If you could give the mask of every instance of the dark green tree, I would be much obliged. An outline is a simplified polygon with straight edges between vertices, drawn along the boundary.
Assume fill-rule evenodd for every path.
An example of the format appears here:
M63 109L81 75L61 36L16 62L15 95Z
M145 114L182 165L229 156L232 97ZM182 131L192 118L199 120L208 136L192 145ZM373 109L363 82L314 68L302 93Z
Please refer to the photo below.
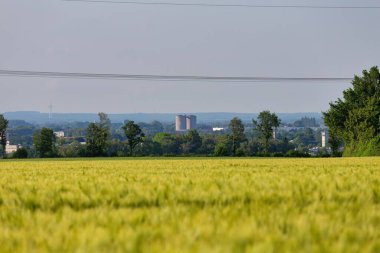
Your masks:
M236 154L236 153L241 144L242 143L247 141L246 134L245 136L244 129L245 131L244 125L241 120L237 116L230 121L229 126L231 133L230 137L232 145L232 151L235 156Z
M86 152L88 156L93 157L105 156L106 155L107 143L110 135L109 132L108 128L104 128L99 124L94 123L90 123L87 129L86 140Z
M216 143L217 141L215 136L209 135L207 135L202 137L202 144L200 148L199 149L199 153L203 155L213 155L215 150Z
M0 115L0 144L2 148L2 157L4 157L5 153L6 145L7 141L6 136L6 132L8 127L8 123L9 123L7 119L1 114Z
M28 158L28 152L26 148L22 147L20 148L12 154L12 158L17 159L24 159Z
M141 145L137 145L134 152L139 155L144 156L157 156L162 155L161 145L157 142L153 141L152 138L145 137L144 140L144 141Z
M58 152L59 156L66 157L82 157L86 156L86 146L79 143L78 141L74 140L74 141L58 147Z
M269 141L271 137L272 139L274 129L280 125L280 120L276 114L269 111L261 111L259 115L257 121L253 119L254 131L258 131L259 133L260 138L264 147L264 153L268 154L269 148Z
M106 156L107 152L107 147L111 136L110 131L111 123L106 113L98 112L99 119L99 123L93 123L89 124L87 128L86 141L86 150L87 156L93 157Z
M163 133L159 133L154 136L153 141L160 144L163 155L178 155L180 150L180 140L173 134Z
M43 128L40 130L38 130L34 133L33 138L33 143L39 157L42 158L56 157L57 155L55 144L56 140L56 138L52 129L48 128Z
M135 124L134 121L128 121L123 127L124 132L126 136L129 149L129 154L132 156L134 154L134 150L137 145L144 142L144 138L145 136L138 124Z
M339 150L340 146L342 143L342 141L335 135L333 135L329 137L329 142L331 149L333 158L334 157L338 157L342 156L342 154Z
M214 151L214 155L217 156L228 156L232 155L232 140L231 136L225 135L221 135L217 140Z
M185 154L196 154L201 146L202 146L202 139L197 130L193 129L192 128L184 137L184 142L182 145L182 149Z
M330 140L333 140L332 148L336 151L340 143L345 145L344 156L363 156L380 155L380 75L378 67L372 67L369 71L363 70L363 77L355 76L352 82L352 87L343 92L343 98L331 103L328 111L323 113L325 123L329 128Z

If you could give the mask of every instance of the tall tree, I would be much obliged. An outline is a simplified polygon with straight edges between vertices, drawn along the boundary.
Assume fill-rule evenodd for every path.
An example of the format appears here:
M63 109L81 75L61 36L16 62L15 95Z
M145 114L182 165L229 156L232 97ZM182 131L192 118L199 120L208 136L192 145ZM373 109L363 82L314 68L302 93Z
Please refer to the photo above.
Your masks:
M43 158L54 157L57 155L55 144L56 140L53 130L49 128L42 128L41 130L37 130L34 134L33 137L33 141L34 145L39 157Z
M8 127L8 121L1 113L0 115L0 144L2 147L2 156L4 157L6 149L7 138L6 137L6 131Z
M244 125L241 120L237 117L235 117L230 121L229 126L229 128L231 132L230 138L231 138L232 147L232 151L235 156L238 149L242 143L247 141L247 139L244 132L245 130Z
M328 111L323 113L325 124L329 127L330 139L334 142L332 146L334 153L339 146L338 141L345 144L344 155L349 156L357 156L380 155L380 75L378 67L372 67L369 71L363 70L363 77L355 76L352 82L352 87L343 92L343 98L331 103Z
M106 154L107 142L109 137L109 133L108 129L100 126L100 124L92 123L88 126L87 130L86 139L86 151L88 156L93 157L103 156Z
M143 143L145 135L144 134L138 124L135 124L134 121L128 121L123 127L124 132L126 136L129 148L129 152L132 157L135 148L138 144Z
M264 147L264 152L268 154L269 148L269 141L271 137L272 139L274 129L280 125L280 120L276 114L269 111L261 111L259 115L257 121L253 119L253 125L255 126L254 130L259 132L260 138Z
M107 145L111 135L110 132L111 122L109 119L107 114L101 112L98 113L99 119L99 123L93 123L89 124L87 128L86 141L86 151L87 155L92 157L105 156L107 149Z
M102 128L107 129L109 130L111 127L111 122L107 114L102 112L100 112L99 114L98 112L99 120L99 124Z

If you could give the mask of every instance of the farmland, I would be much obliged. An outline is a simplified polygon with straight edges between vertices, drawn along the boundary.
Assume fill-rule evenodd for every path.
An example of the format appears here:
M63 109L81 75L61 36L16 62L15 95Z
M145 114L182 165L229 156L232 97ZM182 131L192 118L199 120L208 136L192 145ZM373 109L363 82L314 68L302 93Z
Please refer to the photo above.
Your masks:
M346 252L380 252L380 158L303 159L167 159L114 159L0 161L0 252Z

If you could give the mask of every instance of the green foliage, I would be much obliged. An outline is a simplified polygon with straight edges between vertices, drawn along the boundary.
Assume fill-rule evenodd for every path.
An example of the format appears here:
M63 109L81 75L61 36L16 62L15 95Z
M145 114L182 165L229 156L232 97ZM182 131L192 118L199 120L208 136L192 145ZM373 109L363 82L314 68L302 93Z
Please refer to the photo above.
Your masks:
M48 128L42 128L41 130L37 130L34 134L33 139L34 146L36 150L39 157L42 158L47 158L56 157L57 155L55 144L56 140L56 138L52 129Z
M296 150L292 150L288 151L285 155L285 157L310 157L310 154Z
M232 147L232 139L230 136L226 135L219 137L217 143L215 147L214 154L216 156L230 156L233 154Z
M153 141L153 139L149 138L145 138L143 143L140 145L136 147L136 155L145 156L158 156L162 155L162 151L161 146L158 142Z
M94 157L98 157L107 155L107 150L108 142L111 136L110 131L111 122L106 114L102 112L98 114L99 118L99 123L90 123L87 128L86 139L86 152L87 156Z
M16 159L24 159L28 158L28 152L26 148L22 147L20 148L11 155L11 158Z
M197 154L199 149L202 145L202 139L197 130L191 129L184 137L184 143L180 146L182 146L182 152L185 154Z
M164 128L162 124L158 121L154 121L149 124L147 123L139 122L138 124L146 136L152 137L157 134L164 131Z
M343 92L343 100L340 99L330 104L330 109L324 113L324 120L330 131L330 138L333 138L334 149L334 153L337 153L337 146L341 143L345 144L344 156L367 156L380 155L380 143L379 139L380 129L380 75L378 67L372 67L369 71L364 70L362 77L355 76L352 83L353 87L348 89Z
M259 115L257 121L253 119L253 125L255 126L254 131L258 131L260 136L260 138L264 147L264 153L268 153L269 151L269 140L273 135L273 133L274 129L280 125L280 120L276 114L269 111L261 111Z
M144 142L144 138L145 136L140 127L132 121L128 121L123 127L124 132L127 139L128 144L129 148L130 155L133 155L133 152L136 146Z
M163 155L176 155L180 153L180 143L178 139L177 139L175 135L173 135L166 133L159 133L154 136L153 141L159 143L161 147Z
M36 130L37 129L33 126L17 126L13 128L8 128L7 133L8 137L9 135L9 140L13 143L21 144L23 146L29 146L33 145L33 135Z
M213 136L203 136L202 139L202 144L200 148L199 149L199 153L205 155L213 155L215 150L216 142L216 138Z
M72 143L66 144L63 145L58 148L58 153L60 157L82 157L86 156L86 146L81 144L77 141L73 141Z
M2 157L4 157L5 153L5 149L7 141L6 137L6 133L8 126L9 121L1 114L0 115L0 146L2 147L1 152L2 150Z
M241 144L247 141L247 139L244 132L245 130L244 125L241 120L237 117L236 117L232 119L229 124L229 128L231 132L230 138L232 146L232 153L236 155L239 148Z
M106 152L107 144L109 137L109 129L101 126L100 124L93 123L89 124L89 125L87 129L86 140L86 152L88 156L93 157L101 156L105 156Z
M335 157L341 157L342 155L342 154L339 150L339 148L341 144L341 139L338 138L337 135L331 135L329 138L329 144L331 148L332 152L332 156Z
M298 145L307 146L314 146L318 144L317 140L315 139L315 135L312 129L310 128L306 128L298 132L297 133L295 136L294 143Z
M111 139L107 144L107 156L110 157L124 157L128 155L128 148L123 141L121 141L117 139Z
M96 159L0 161L0 249L2 253L43 252L138 252L142 253L241 252L278 252L291 253L295 252L376 253L380 248L379 212L380 198L380 158L307 159L130 159Z

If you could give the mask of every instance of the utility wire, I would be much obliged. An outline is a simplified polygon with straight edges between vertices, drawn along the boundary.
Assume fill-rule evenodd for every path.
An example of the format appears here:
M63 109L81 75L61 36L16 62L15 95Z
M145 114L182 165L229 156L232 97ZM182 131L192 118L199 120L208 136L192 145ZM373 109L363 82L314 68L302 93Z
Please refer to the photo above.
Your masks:
M67 2L74 2L97 3L119 4L140 5L150 5L173 6L183 6L206 7L220 7L255 8L289 8L312 9L380 9L380 6L339 6L317 5L268 5L246 4L223 4L201 3L186 3L164 2L156 2L134 1L124 1L112 0L108 1L104 0L60 0Z
M13 70L0 70L0 76L30 77L56 78L89 79L125 80L135 80L158 81L179 81L177 82L190 81L215 82L320 82L351 82L353 78L341 77L277 77L269 76L265 77L251 76L207 76L199 75L201 76L193 75L144 75L122 74L89 73L69 72L43 72L35 71Z

